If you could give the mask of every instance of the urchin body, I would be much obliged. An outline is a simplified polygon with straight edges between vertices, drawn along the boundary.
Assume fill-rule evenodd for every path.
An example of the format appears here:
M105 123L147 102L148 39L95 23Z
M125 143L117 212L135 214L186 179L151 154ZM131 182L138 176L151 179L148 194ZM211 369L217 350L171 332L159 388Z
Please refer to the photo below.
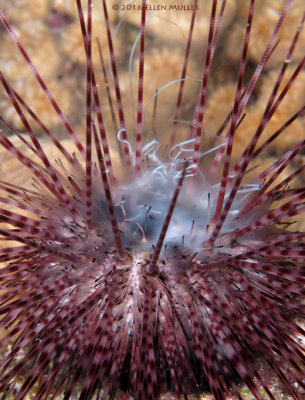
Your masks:
M2 196L1 222L9 225L8 229L0 228L1 236L15 243L1 250L1 260L8 263L1 270L1 326L9 330L0 342L1 346L14 339L12 350L1 362L0 390L14 391L19 377L23 380L15 399L23 399L31 389L38 400L63 393L66 400L76 393L82 399L115 397L118 387L125 389L124 399L155 399L169 390L187 399L189 393L199 393L207 386L217 400L230 395L241 398L236 382L243 381L257 399L263 399L262 390L274 398L268 382L257 372L257 358L267 363L292 397L300 398L292 383L304 388L305 351L293 334L304 337L304 329L295 321L304 319L304 233L286 229L290 219L304 212L305 188L290 189L289 184L303 173L304 165L274 187L273 182L303 148L305 143L301 142L253 180L247 177L250 162L256 160L268 143L256 147L259 136L275 111L277 88L271 96L264 115L239 161L232 167L231 153L234 133L243 119L242 112L275 41L276 30L272 37L256 73L242 96L242 84L254 2L251 0L236 94L223 139L214 138L214 146L201 152L202 126L208 75L217 35L213 36L217 1L213 1L208 47L201 88L186 141L179 142L172 133L162 148L156 139L141 147L143 107L143 68L145 29L145 11L141 18L138 104L135 153L128 140L120 100L120 92L109 28L108 34L120 124L118 135L120 163L124 178L117 179L106 138L91 60L91 16L89 3L87 25L85 25L80 1L78 5L87 62L86 146L79 141L26 55L24 56L78 149L79 155L68 154L55 137L43 128L69 167L50 161L35 136L22 110L28 108L1 75L2 84L27 132L29 142L27 146L40 157L40 164L30 160L1 132L0 143L35 176L34 189L27 189L1 182ZM20 49L20 44L2 13L2 21ZM295 69L299 72L305 64L303 59ZM96 149L97 161L93 163L92 148ZM305 111L296 109L295 119ZM204 160L213 154L207 168ZM97 117L93 121L93 100ZM288 54L298 40L296 35ZM293 75L287 85L295 81ZM284 98L285 89L278 96Z

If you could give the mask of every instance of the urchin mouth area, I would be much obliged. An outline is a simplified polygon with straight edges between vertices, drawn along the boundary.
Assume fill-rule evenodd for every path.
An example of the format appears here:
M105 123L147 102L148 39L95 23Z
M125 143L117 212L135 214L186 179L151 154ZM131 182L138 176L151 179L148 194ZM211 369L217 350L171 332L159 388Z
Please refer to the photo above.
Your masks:
M156 244L169 207L170 202L178 181L181 176L181 168L172 162L157 165L154 169L143 171L126 184L119 185L116 189L114 198L116 214L123 244L127 251L131 253L150 252ZM211 218L215 212L215 205L219 188L219 184L211 184L203 173L195 177L190 174L186 176L173 211L164 241L166 246L177 247L190 254L194 254L202 250L209 237L208 229ZM222 230L222 236L233 232L238 224L239 212L258 189L259 185L246 185L241 187L232 206ZM225 245L220 237L214 247L214 254L224 251Z
M122 244L127 256L133 258L141 255L142 260L149 260L157 243L173 194L182 175L185 162L185 158L160 160L155 153L146 156L145 168L138 172L132 174L128 181L119 181L111 188L114 211ZM219 185L216 178L200 170L196 177L192 173L192 163L186 167L185 177L175 204L165 236L160 256L168 261L177 251L184 255L181 259L192 257L200 252L201 258L220 255L225 253L232 254L232 243L229 235L236 230L239 224L246 222L251 222L251 212L242 217L238 214L261 187L256 184L245 184L238 190L220 234L212 247L205 246L209 239L209 225L214 214ZM78 162L76 168L64 183L69 189L71 199L77 212L75 216L68 214L64 207L57 205L55 198L51 203L54 207L52 216L48 215L48 223L54 227L57 234L47 242L49 248L59 249L66 254L72 253L88 260L99 262L116 252L116 245L111 226L111 218L107 204L105 193L101 188L100 176L93 174L92 218L93 222L93 229L89 230L86 222L85 197L85 171ZM232 188L228 184L226 198ZM120 264L120 257L116 256L116 262ZM81 189L75 190L76 186Z

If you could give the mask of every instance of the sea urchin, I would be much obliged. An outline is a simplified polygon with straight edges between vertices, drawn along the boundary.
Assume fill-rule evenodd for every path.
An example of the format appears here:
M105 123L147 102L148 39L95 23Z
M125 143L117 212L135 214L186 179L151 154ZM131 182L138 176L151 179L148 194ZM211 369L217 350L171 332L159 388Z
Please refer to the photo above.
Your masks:
M305 56L297 63L285 86L283 83L304 23L304 16L298 25L263 113L239 159L233 161L232 152L235 132L247 123L246 107L268 60L277 45L278 33L292 1L287 1L259 63L251 72L246 64L255 0L250 0L234 100L229 115L217 115L221 126L214 134L206 133L204 122L208 85L213 76L211 67L217 51L226 2L212 1L208 38L201 51L204 55L199 93L194 92L190 123L186 122L182 102L193 34L199 2L194 2L184 60L172 117L163 130L155 128L161 88L156 88L151 130L144 130L144 111L143 96L145 79L146 25L153 22L153 12L147 17L148 4L142 0L140 32L135 44L139 44L139 53L136 122L134 131L126 128L119 76L106 2L102 1L111 63L111 72L105 80L107 87L113 80L115 99L100 96L95 69L92 65L92 3L83 10L80 0L76 0L87 63L85 144L80 140L60 109L1 10L0 18L53 107L77 150L71 154L43 123L0 72L0 78L4 89L23 125L25 134L21 134L7 121L1 118L0 144L33 175L32 188L23 188L13 182L1 182L0 233L4 244L0 251L0 260L5 264L0 271L1 294L0 301L1 327L7 331L0 339L0 346L9 349L0 362L0 391L15 394L15 400L24 399L30 391L35 399L77 396L81 399L114 399L120 387L124 392L123 399L158 399L162 393L173 392L179 398L209 390L217 400L229 397L244 398L238 386L242 381L257 400L275 398L269 377L264 377L257 365L265 364L281 384L282 394L299 400L305 388L304 328L305 238L300 217L305 210L305 187L301 187L305 166L301 156L305 145L305 139L260 170L254 168L269 147L293 122L304 114L305 106L299 109L266 141L258 145L261 135L305 65ZM117 147L107 145L114 133L105 128L104 102L110 111L114 102L114 126L118 118ZM33 132L36 123L60 155L55 162ZM19 150L13 135L18 137L24 149Z

